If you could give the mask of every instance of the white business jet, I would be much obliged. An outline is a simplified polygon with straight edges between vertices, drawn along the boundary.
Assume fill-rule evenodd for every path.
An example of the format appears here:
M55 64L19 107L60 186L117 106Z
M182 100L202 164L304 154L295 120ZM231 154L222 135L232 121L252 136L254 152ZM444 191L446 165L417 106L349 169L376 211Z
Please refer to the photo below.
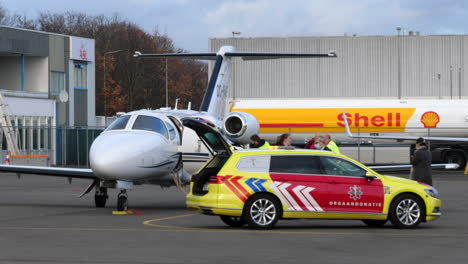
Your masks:
M170 109L164 108L157 110L142 110L126 113L113 122L91 145L89 156L91 169L80 169L49 167L37 167L13 165L0 165L0 172L11 172L21 174L29 174L91 179L92 183L80 196L86 195L95 187L95 207L105 207L108 196L107 188L116 188L121 190L118 196L117 205L117 210L126 210L128 205L126 190L132 189L133 185L144 184L151 184L163 186L183 185L190 182L192 172L199 168L209 157L209 151L213 153L227 148L216 146L225 140L216 140L217 136L225 135L232 143L243 144L248 143L251 136L259 132L259 124L253 115L243 112L232 112L225 116L227 89L230 81L231 65L231 58L239 57L245 60L275 59L288 58L326 58L337 57L334 52L323 54L297 53L268 53L236 52L232 46L224 46L216 53L196 53L144 54L136 51L134 57L145 58L177 58L211 60L215 60L214 68L199 111ZM203 128L207 124L217 129L221 133L215 135L207 133ZM188 124L198 132L191 129L184 129L183 123Z

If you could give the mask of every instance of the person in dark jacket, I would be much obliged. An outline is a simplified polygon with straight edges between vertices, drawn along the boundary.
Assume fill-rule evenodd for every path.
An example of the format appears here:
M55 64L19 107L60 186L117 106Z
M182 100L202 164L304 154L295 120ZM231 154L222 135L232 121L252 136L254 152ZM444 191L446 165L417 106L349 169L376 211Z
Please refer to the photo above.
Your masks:
M428 184L432 186L432 168L431 170L432 157L423 138L418 138L416 141L416 149L413 156L411 157L412 171L411 179Z
M262 139L257 135L253 135L252 137L251 135L250 142L251 140L250 148L257 148L264 149L269 147L271 145L268 142L263 139Z

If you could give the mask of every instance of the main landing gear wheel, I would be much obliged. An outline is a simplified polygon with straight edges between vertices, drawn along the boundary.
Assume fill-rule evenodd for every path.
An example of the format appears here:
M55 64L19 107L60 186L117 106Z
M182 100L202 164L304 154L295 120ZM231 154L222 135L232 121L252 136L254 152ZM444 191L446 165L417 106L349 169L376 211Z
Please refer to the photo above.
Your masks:
M226 216L222 215L224 216L220 216L221 220L226 224L229 226L234 227L242 227L246 222L242 217L230 216Z
M124 211L128 210L128 201L127 197L126 190L121 190L121 191L118 196L117 203L117 210L120 211Z
M108 199L107 190L108 189L104 187L100 187L96 189L94 200L95 198L95 205L97 208L101 208L105 207L107 199Z
M409 194L403 194L395 199L392 203L390 209L390 220L395 228L401 228L407 228L405 229L413 228L420 224L421 220L425 217L424 208L420 200L416 196Z
M282 210L280 202L274 196L266 194L258 194L249 199L245 205L244 210L244 218L250 228L259 229L268 229L274 226L277 222L279 218L282 214Z

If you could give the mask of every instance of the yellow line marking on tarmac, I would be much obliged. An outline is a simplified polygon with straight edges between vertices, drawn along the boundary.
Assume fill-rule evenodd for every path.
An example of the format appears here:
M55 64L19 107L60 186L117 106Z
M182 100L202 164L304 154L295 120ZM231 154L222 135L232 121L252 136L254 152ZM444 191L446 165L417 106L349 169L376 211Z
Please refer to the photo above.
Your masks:
M313 234L318 235L375 235L375 233L369 232L332 232L310 231L291 231L269 230L262 230L240 229L236 228L220 229L209 228L199 227L187 227L172 225L168 225L154 224L154 222L159 222L172 219L183 218L193 216L196 214L188 214L184 215L181 215L170 217L153 219L142 222L147 226L163 228L169 231L180 232L209 232L236 233L248 233L271 234L305 234L309 235ZM392 233L384 232L379 235L396 236L435 237L468 237L468 234L412 234L407 232L403 233Z
M187 217L195 215L196 214L184 214L186 215L181 215L169 217L155 219L144 221L143 224L146 225L152 226L151 222L155 222L167 220L179 218Z
M347 232L315 231L307 231L302 229L302 227L292 227L293 228L301 228L301 231L297 231L265 230L240 229L227 227L218 229L214 228L198 227L187 227L172 225L162 225L153 223L169 220L194 216L196 214L186 214L148 220L143 222L143 224L149 227L158 227L158 229L148 228L98 228L76 227L0 227L0 230L16 230L23 231L27 230L32 231L106 231L143 232L202 232L221 233L268 234L279 234L302 235L361 235L407 237L468 237L468 233L462 234L447 234L415 233L411 232L398 233L382 232L376 234L374 229L369 229L369 232ZM321 227L313 227L317 229ZM285 227L286 230L289 227ZM303 227L305 229L308 227Z

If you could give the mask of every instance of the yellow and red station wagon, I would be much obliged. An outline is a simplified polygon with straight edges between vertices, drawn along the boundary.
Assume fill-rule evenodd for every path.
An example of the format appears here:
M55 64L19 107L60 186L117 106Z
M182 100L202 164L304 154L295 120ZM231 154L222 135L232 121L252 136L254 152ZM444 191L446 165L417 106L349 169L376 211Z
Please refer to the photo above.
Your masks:
M231 226L241 226L245 224L252 228L265 229L273 227L279 219L299 219L303 218L322 219L348 219L361 220L369 226L382 226L389 220L396 228L413 228L424 222L437 219L441 214L441 202L438 198L438 191L431 186L411 180L383 175L348 157L330 152L299 149L262 149L233 151L216 129L199 120L185 119L184 125L195 130L205 144L211 148L213 156L192 178L190 192L185 199L188 209L209 215L219 215L224 223Z

